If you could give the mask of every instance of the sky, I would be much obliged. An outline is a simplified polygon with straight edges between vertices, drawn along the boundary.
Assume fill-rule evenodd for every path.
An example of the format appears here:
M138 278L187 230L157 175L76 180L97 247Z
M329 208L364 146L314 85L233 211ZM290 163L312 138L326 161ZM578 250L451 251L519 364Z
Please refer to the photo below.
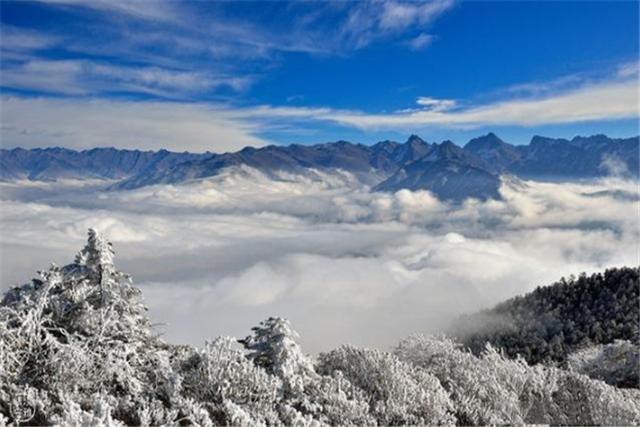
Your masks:
M62 146L80 149L102 146L183 151L233 151L248 145L318 143L341 139L370 144L387 138L402 141L414 132L431 142L449 139L461 145L474 136L493 131L510 143L526 143L536 134L559 137L605 133L616 138L638 135L639 2L552 1L464 2L452 0L359 2L355 1L255 2L70 0L6 1L0 2L1 135L3 148Z

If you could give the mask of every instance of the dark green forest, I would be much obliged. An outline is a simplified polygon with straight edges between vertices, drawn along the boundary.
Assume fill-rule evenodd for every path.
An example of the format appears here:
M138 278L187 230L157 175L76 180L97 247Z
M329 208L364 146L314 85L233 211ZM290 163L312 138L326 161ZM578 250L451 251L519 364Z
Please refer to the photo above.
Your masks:
M639 268L611 268L602 273L565 278L549 286L539 287L531 293L508 300L488 310L462 317L454 327L455 333L464 344L477 354L483 351L487 342L503 350L508 356L515 357L519 355L531 364L543 362L561 364L565 363L569 354L594 345L611 343L616 340L629 340L637 345L639 340L640 306L640 291Z

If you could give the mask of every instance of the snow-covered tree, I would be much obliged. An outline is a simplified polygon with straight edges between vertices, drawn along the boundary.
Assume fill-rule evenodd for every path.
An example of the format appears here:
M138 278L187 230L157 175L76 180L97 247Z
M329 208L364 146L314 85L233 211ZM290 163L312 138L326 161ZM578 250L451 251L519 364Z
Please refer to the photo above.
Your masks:
M587 375L592 378L603 380L609 384L621 387L631 387L636 388L640 387L640 347L632 342L627 340L617 340L610 344L603 344L590 347L580 350L569 355L567 359L567 366L569 370Z
M184 359L180 367L184 395L206 403L220 424L237 424L241 418L252 424L276 424L279 418L274 411L274 405L280 398L281 382L278 377L269 374L263 368L256 366L247 358L242 350L234 347L235 341L231 338L219 338L205 346L203 350L193 350L190 356Z
M106 427L123 427L126 425L118 420L114 420L112 416L113 408L109 396L98 395L92 396L93 405L90 410L85 410L76 402L70 399L62 398L62 412L53 416L50 420L54 426L83 427L85 426Z
M498 371L494 357L487 362L474 357L471 353L462 351L456 343L444 337L437 337L416 335L402 341L394 351L400 358L424 369L435 376L450 393L456 407L456 414L459 423L476 425L497 424L519 424L523 422L519 406L519 396L526 381L526 366L521 362L514 362L509 368Z
M620 389L580 374L595 369L597 364L618 367L619 356L637 355L637 348L623 343L576 355L570 362L571 371L539 365L529 366L521 360L510 360L489 346L477 357L446 338L415 336L401 342L393 353L345 346L321 355L317 360L304 354L288 321L277 317L264 320L239 346L234 338L217 338L200 349L184 345L170 345L159 338L152 329L138 289L134 287L129 276L116 270L112 245L95 231L90 229L88 242L72 263L64 267L53 266L25 285L9 290L0 302L0 427L20 423L67 426L178 425L314 425L517 424L640 425L640 390Z
M252 329L253 334L240 341L248 351L247 357L260 367L279 379L281 383L276 407L284 424L312 424L317 421L326 424L358 425L371 424L373 420L368 413L368 406L362 392L341 375L320 376L315 370L313 362L302 350L297 341L298 333L292 329L289 320L271 317Z
M298 387L295 383L307 376L314 375L312 362L302 351L297 341L299 337L298 333L292 329L287 319L271 317L252 328L253 334L240 341L249 352L247 357L257 365L265 369L270 373L290 382L292 387Z
M489 346L480 357L472 355L447 338L426 337L418 335L402 341L395 351L398 356L434 374L451 394L456 409L457 423L462 424L480 425L493 424L554 424L577 425L638 425L640 421L640 390L621 390L582 375L543 365L529 366L522 359L510 360Z
M90 395L100 394L128 396L135 400L155 399L156 370L168 356L167 346L152 333L144 305L140 302L140 291L131 284L130 278L113 267L113 248L94 230L89 230L89 240L74 262L64 267L53 266L28 284L8 290L0 305L0 334L3 350L0 362L3 374L0 379L0 407L10 415L11 396L21 394L25 388L35 388L42 397L33 420L44 424L52 412L62 410L64 403L61 396L65 396L66 402L75 401L86 409L92 406Z
M356 386L363 390L369 402L370 411L380 425L408 425L425 424L430 425L451 424L455 421L452 415L453 407L447 392L443 389L438 379L418 367L405 363L392 354L377 350L361 349L350 346L344 346L320 356L318 368L324 374L341 373Z

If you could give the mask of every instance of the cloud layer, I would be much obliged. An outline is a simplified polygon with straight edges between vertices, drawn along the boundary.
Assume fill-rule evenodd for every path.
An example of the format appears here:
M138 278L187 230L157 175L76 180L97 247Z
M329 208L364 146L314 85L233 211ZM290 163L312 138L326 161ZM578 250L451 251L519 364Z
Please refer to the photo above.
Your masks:
M258 129L255 123L232 116L226 111L204 104L161 102L133 102L109 100L3 97L1 113L3 148L19 146L26 148L49 146L61 146L77 149L88 149L96 147L107 147L143 149L202 152L209 151L219 152L236 151L246 146L262 146L268 142L256 135Z
M26 183L2 185L3 209L0 224L3 287L25 281L51 260L66 264L81 245L88 227L98 227L114 241L119 267L130 273L142 288L153 318L162 324L170 341L201 344L205 339L219 335L243 336L253 324L270 315L288 316L304 336L306 348L316 352L345 342L384 347L411 332L437 330L458 314L472 311L553 281L561 276L638 263L638 185L615 180L590 184L506 183L502 189L504 201L468 201L460 206L447 205L426 192L369 193L367 188L358 187L348 175L281 176L276 182L255 171L244 169L187 185L151 187L129 192L96 192L94 185Z

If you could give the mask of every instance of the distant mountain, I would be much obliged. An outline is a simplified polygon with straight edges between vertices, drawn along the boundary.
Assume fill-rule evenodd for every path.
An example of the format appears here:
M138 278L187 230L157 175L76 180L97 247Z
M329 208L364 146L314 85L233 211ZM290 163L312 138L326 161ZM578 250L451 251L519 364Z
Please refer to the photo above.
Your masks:
M615 173L637 178L639 171L639 138L613 139L603 135L576 137L570 140L535 136L530 144L517 146L507 143L494 134L490 133L471 140L462 148L449 141L438 144L429 144L416 135L411 135L406 142L382 141L370 146L342 141L313 145L270 146L259 148L247 147L237 152L220 154L208 153L201 154L160 151L119 150L112 148L96 148L91 150L77 151L61 148L0 150L0 180L27 179L31 180L84 179L92 178L118 180L112 188L131 189L154 184L180 183L188 180L215 176L223 169L236 166L248 166L269 174L279 171L304 172L310 168L331 171L339 169L352 173L362 182L379 191L396 191L402 188L430 190L443 199L460 200L470 196L483 199L499 197L500 175L508 174L523 178L544 180L589 179Z
M500 176L482 159L466 151L449 141L432 145L425 156L402 167L389 178L377 185L374 189L378 191L395 191L406 188L411 190L428 189L442 199L452 200L471 195L479 199L499 198Z
M527 179L550 180L575 179L589 179L617 173L638 179L639 169L638 165L640 141L638 137L622 139L614 139L601 135L586 137L576 137L571 140L546 138L535 135L529 145L516 146L505 142L493 133L470 140L462 149L449 141L429 146L423 158L407 162L388 178L373 188L378 191L396 191L403 188L413 190L428 189L442 199L459 200L471 196L481 199L499 199L500 175L507 174Z
M351 172L366 184L376 184L397 170L402 164L413 161L423 156L428 150L429 145L417 136L412 136L403 144L392 141L386 141L370 146L343 141L309 146L302 145L270 146L259 148L247 147L237 152L210 156L178 164L166 170L155 170L136 175L118 184L118 188L129 189L152 184L165 183L178 183L186 180L214 176L227 167L246 165L267 173L277 171L301 172L309 168L328 170L342 169Z
M595 135L588 137L575 137L571 140L534 136L528 145L514 146L503 141L494 134L490 133L484 136L470 140L463 148L486 161L499 171L506 171L523 178L554 180L598 177L610 174L615 167L615 172L638 178L639 173L640 143L639 137L619 139L610 138L604 135Z
M374 153L386 153L394 164L405 164L414 160L416 160L426 155L430 148L430 144L426 142L417 135L411 135L405 143L403 144L388 140L380 142L372 146L371 148Z
M472 139L464 146L464 150L474 154L484 160L488 164L490 168L497 172L508 170L521 159L522 154L516 146L506 143L493 133Z
M606 175L610 172L609 167L619 168L616 172L638 177L639 169L639 149L640 141L638 137L622 139L613 139L603 135L595 135L590 137L575 137L571 140L550 138L534 136L528 146L518 147L523 156L510 169L513 173L526 178L545 178L549 179L580 178Z
M95 148L90 150L78 151L57 147L42 149L38 148L29 150L18 148L8 150L4 149L0 150L0 179L5 180L27 179L31 180L48 181L60 179L123 179L137 174L146 173L151 169L160 170L166 170L176 164L195 159L210 157L211 153L200 154L186 153L176 153L165 150L156 151L122 150L111 148Z

